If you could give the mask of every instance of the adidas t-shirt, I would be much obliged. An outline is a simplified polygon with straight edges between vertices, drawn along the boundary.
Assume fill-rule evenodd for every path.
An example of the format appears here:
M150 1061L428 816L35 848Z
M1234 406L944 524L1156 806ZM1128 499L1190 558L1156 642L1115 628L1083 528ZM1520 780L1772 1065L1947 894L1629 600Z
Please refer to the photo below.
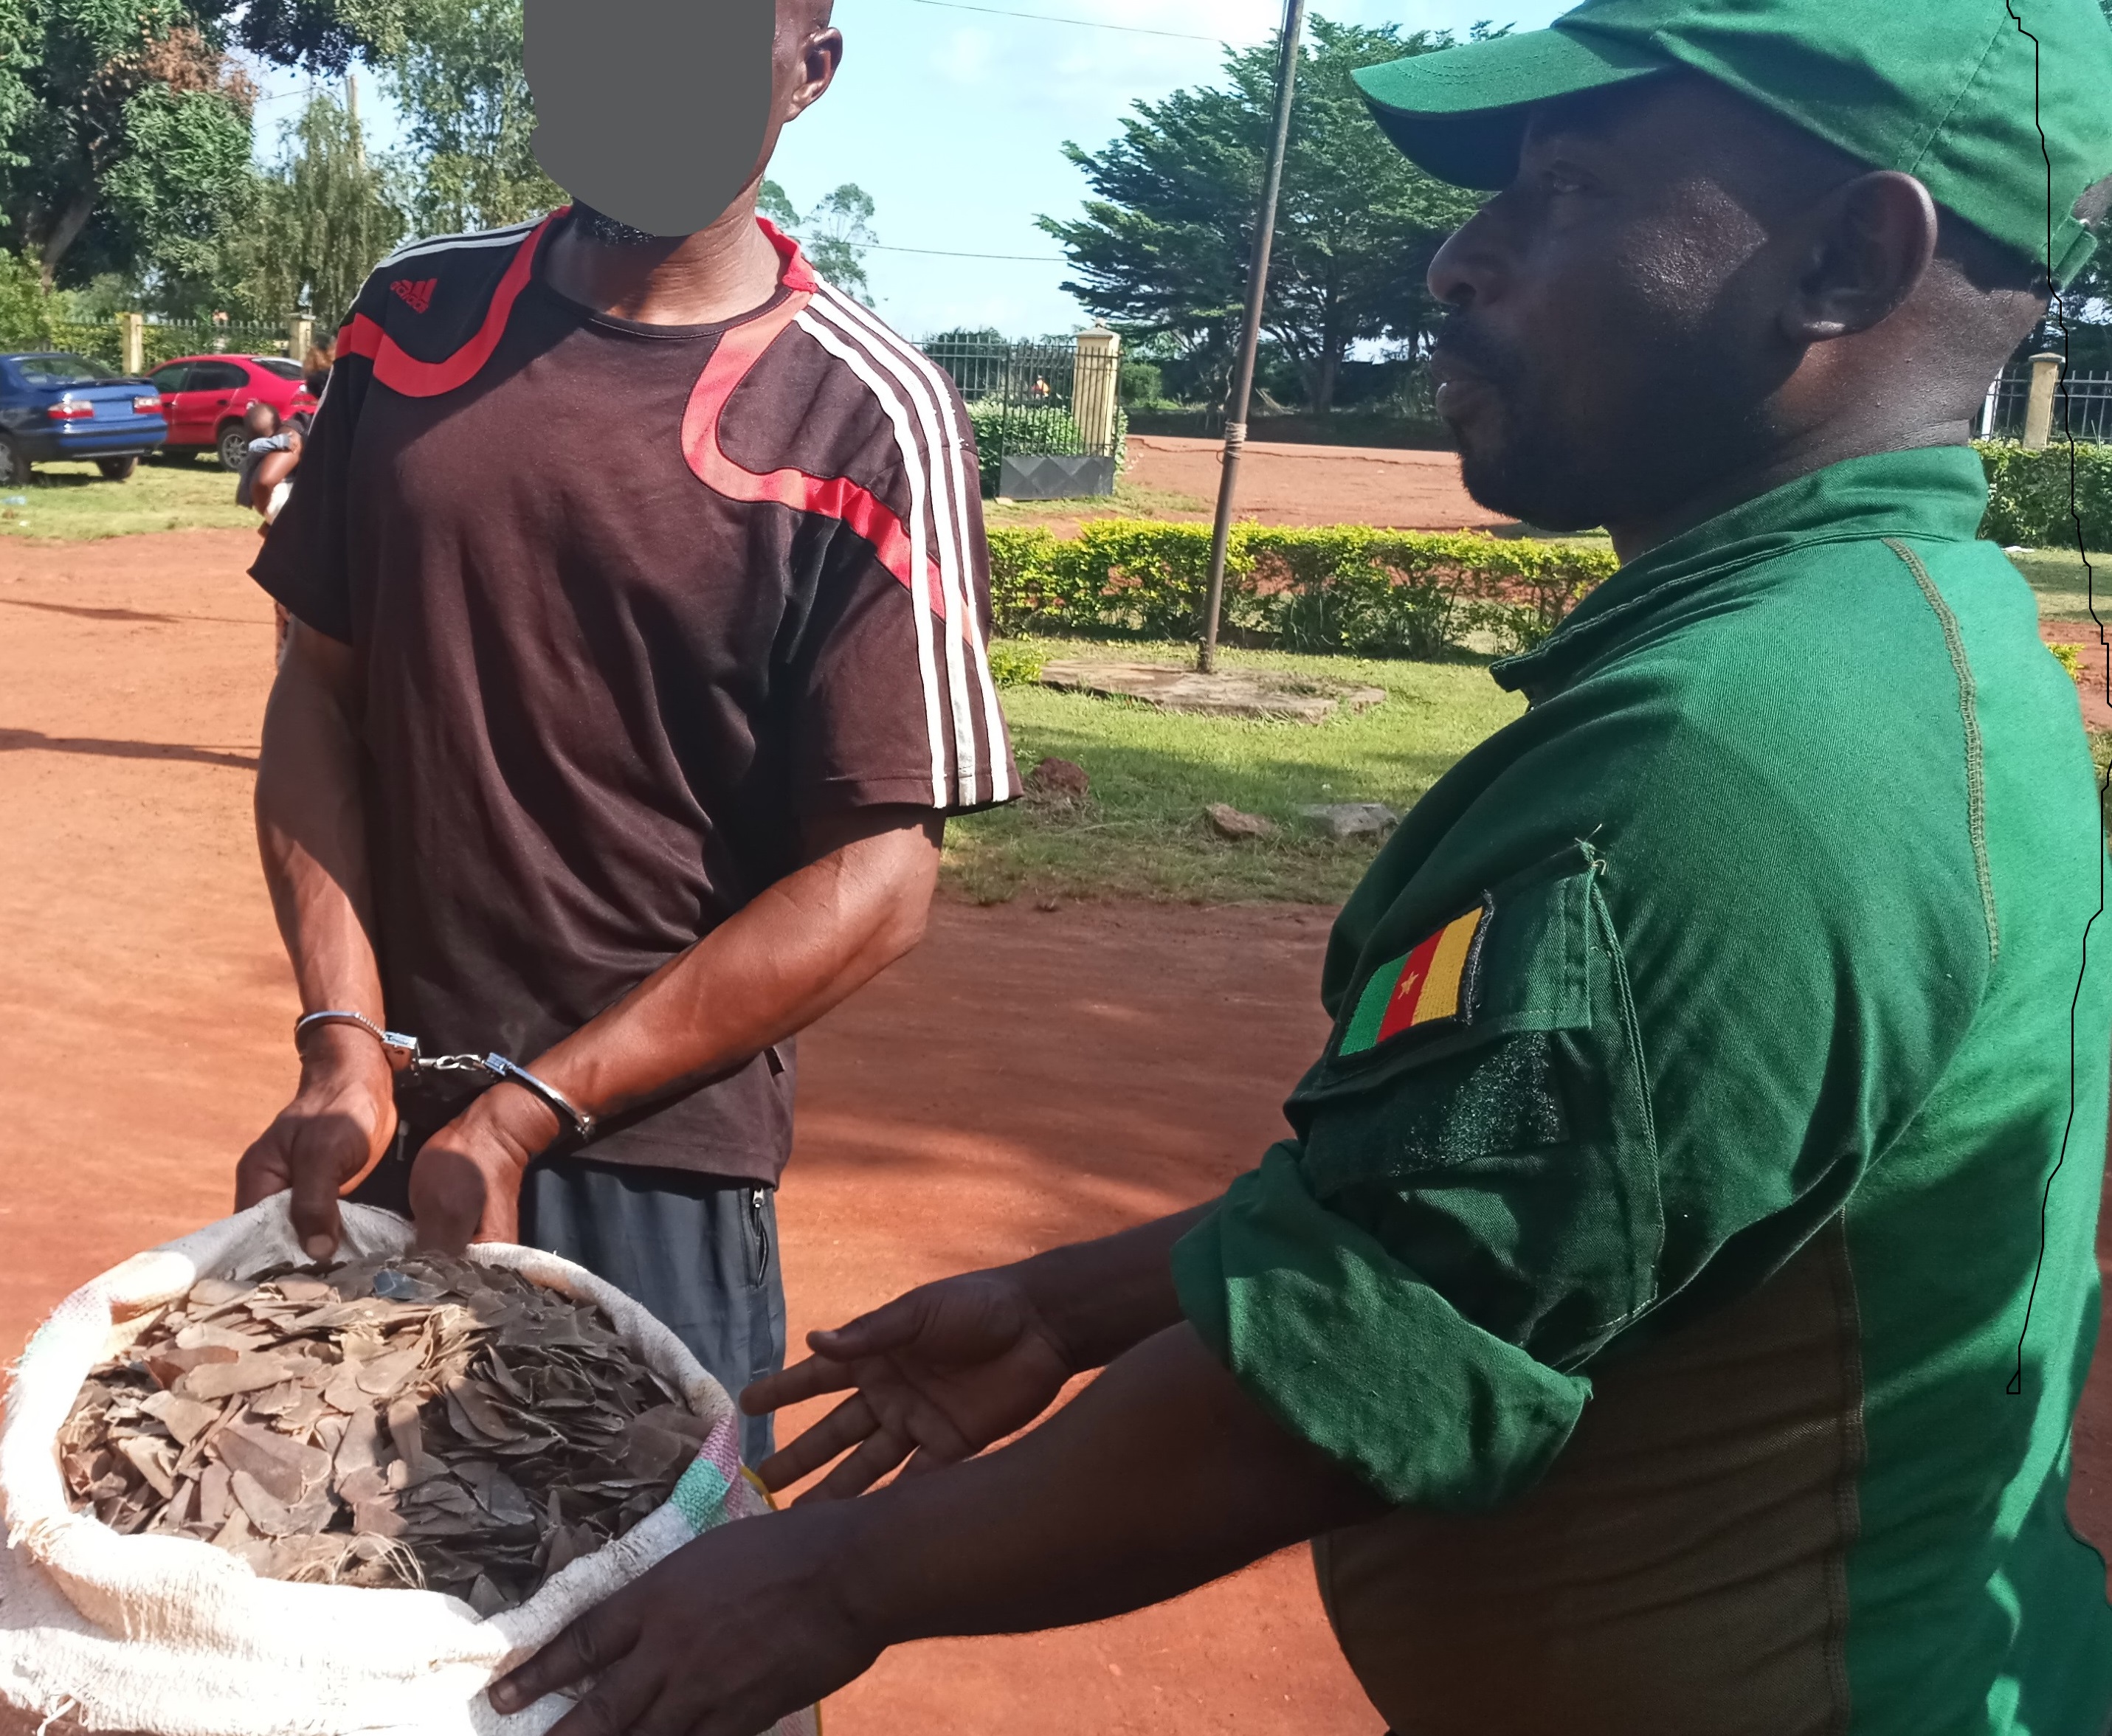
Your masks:
M389 1021L435 1052L498 1052L528 1064L802 862L803 820L878 804L964 812L1015 797L1018 782L985 657L989 586L973 448L965 411L948 377L856 303L817 281L793 243L768 230L784 263L772 300L743 320L703 328L651 327L599 315L550 290L537 261L562 211L535 225L414 246L374 273L346 325L295 491L253 572L302 621L357 652L376 940ZM608 1126L594 1157L774 1182L790 1150L793 1071L783 1049Z

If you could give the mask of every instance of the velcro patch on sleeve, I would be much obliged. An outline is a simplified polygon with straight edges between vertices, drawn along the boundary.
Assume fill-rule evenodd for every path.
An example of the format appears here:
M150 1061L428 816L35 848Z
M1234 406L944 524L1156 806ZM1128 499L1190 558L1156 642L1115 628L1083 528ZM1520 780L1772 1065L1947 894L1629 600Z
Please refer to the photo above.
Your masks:
M1444 925L1401 957L1383 966L1368 979L1337 1051L1345 1057L1368 1052L1410 1030L1471 1024L1481 948L1493 913L1493 901L1485 898L1482 905Z

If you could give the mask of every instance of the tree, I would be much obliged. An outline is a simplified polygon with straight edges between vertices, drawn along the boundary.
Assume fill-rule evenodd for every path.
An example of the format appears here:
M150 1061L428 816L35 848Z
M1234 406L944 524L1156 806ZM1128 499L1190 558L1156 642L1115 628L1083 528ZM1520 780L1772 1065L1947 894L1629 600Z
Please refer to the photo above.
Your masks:
M247 231L241 273L242 298L260 313L275 315L305 307L332 328L345 316L371 268L402 239L407 225L399 169L391 160L370 158L356 111L356 83L343 102L325 91L312 96L299 116L284 129L281 160L262 175L257 219Z
M780 184L766 180L758 200L758 211L783 230L799 240L817 273L838 289L871 307L874 298L863 264L863 252L878 239L870 226L877 208L873 199L855 184L844 184L828 193L802 217Z
M460 233L519 222L566 202L566 194L544 174L533 152L534 105L522 64L522 0L406 0L400 44L380 61L405 118L419 178L412 201L416 225L423 234Z
M251 86L226 52L236 43L284 64L331 65L389 28L394 0L0 0L0 225L13 252L36 257L45 288L109 272L182 281L212 270L221 239L244 211L251 193Z
M1140 335L1163 335L1215 394L1222 392L1236 339L1273 104L1279 48L1265 44L1227 54L1223 85L1178 91L1162 102L1138 102L1121 136L1097 153L1067 143L1065 154L1085 172L1095 197L1075 222L1042 217L1040 225L1063 245L1078 279L1064 285L1091 312ZM1435 316L1422 278L1436 246L1475 208L1477 196L1437 182L1409 163L1379 132L1349 75L1354 68L1454 45L1450 32L1359 28L1315 17L1311 43L1303 46L1263 323L1266 332L1297 365L1313 408L1330 409L1340 365L1353 343L1388 335L1419 346Z

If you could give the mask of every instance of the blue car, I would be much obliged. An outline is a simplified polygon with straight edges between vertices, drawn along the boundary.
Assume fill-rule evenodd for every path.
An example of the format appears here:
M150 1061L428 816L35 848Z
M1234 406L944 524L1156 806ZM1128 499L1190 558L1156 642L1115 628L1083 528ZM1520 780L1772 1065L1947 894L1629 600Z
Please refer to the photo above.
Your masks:
M108 479L122 480L131 475L140 457L158 447L167 437L168 424L160 395L150 381L121 376L93 359L66 352L0 353L0 489L26 484L35 462L92 461Z

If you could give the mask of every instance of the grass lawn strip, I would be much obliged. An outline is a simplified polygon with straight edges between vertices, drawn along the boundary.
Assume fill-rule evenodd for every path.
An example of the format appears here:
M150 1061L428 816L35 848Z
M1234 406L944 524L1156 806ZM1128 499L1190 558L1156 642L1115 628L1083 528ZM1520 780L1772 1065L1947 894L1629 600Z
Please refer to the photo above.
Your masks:
M950 824L944 871L949 888L977 902L1112 896L1206 903L1251 901L1336 902L1348 893L1376 853L1377 841L1329 839L1298 815L1300 806L1372 800L1403 811L1474 744L1523 712L1523 701L1496 688L1482 661L1384 661L1225 649L1223 664L1275 668L1385 688L1385 704L1317 725L1169 714L1139 702L1012 684L1002 694L1022 771L1049 756L1079 762L1092 780L1090 796L1075 807L1035 800ZM1187 664L1194 648L1179 644L1040 639L999 641L1008 661L1100 657ZM1208 829L1202 809L1218 801L1277 822L1275 837L1231 843Z
M22 505L0 504L0 539L46 542L86 541L128 534L197 528L253 529L261 522L256 512L234 505L235 476L214 461L186 456L143 459L128 480L114 483L103 479L91 463L38 465L29 485L0 492L0 503L21 497Z

